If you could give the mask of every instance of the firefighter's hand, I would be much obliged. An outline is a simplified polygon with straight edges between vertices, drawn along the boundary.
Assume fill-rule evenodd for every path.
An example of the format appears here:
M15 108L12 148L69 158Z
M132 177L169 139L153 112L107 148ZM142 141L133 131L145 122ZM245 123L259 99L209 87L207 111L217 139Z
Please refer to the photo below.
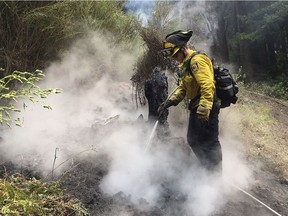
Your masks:
M206 108L201 105L199 105L196 112L200 121L204 123L206 123L204 122L208 123L210 112L210 110Z
M163 102L159 107L157 111L158 111L159 117L161 116L163 112L171 106L173 105L173 102L169 100L164 102Z

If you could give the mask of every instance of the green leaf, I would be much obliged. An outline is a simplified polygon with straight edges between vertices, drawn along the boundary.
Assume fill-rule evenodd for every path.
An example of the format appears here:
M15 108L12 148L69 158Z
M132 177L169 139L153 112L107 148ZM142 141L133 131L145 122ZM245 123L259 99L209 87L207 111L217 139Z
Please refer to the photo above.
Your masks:
M27 106L25 102L23 102L23 109L25 110Z
M62 89L55 88L57 89L53 89L53 93L57 94L62 93Z
M21 127L22 127L22 120L21 122L20 118L17 118L15 121L15 125Z
M10 122L5 121L5 124L10 128L12 128L10 124L8 123Z
M49 105L42 105L44 106L42 107L47 109L52 110L52 107Z

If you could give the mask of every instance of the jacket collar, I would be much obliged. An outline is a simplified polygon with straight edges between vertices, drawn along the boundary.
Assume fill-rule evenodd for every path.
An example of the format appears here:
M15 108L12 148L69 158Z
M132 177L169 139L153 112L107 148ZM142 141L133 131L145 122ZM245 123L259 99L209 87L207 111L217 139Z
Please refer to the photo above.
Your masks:
M193 53L197 52L194 50L190 50L190 51L186 56L182 62L178 65L178 67L182 68L185 63L190 60L190 59L193 54Z

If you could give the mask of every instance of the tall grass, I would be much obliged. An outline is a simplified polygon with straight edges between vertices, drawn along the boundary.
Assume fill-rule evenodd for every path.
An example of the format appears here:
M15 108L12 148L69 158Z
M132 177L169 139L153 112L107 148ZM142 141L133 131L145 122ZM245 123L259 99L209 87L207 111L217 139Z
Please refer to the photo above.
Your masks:
M113 39L116 43L120 41L133 39L137 33L134 27L136 20L132 15L126 15L123 10L123 2L113 1L55 1L51 2L41 1L4 1L0 3L0 39L1 43L0 54L0 67L5 68L6 74L0 74L4 76L15 70L30 71L38 69L43 69L51 60L55 60L61 52L68 48L72 41L83 36L89 31L97 30L103 32L107 31L114 35Z
M0 179L0 214L3 215L57 215L61 216L66 215L88 215L87 211L77 199L68 196L60 189L58 182L46 183L43 182L34 178L28 179L19 174L16 174L11 176Z

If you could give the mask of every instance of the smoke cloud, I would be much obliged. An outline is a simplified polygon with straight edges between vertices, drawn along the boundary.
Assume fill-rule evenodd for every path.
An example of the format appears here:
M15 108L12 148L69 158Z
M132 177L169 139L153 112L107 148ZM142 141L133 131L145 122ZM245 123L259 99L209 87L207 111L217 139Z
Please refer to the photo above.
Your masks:
M182 201L181 208L173 209L172 205L166 215L180 215L189 214L201 216L205 216L220 209L234 192L223 185L222 179L205 172L201 167L186 143L166 141L154 139L150 152L144 151L148 141L152 127L143 123L135 121L141 112L147 117L147 107L137 111L132 101L132 89L129 81L137 58L137 54L128 52L123 46L117 46L109 41L109 36L93 32L90 36L75 43L67 53L63 54L60 61L52 63L46 70L47 76L42 84L43 87L56 87L64 89L62 94L49 96L47 103L53 107L52 111L44 110L36 104L28 104L27 110L23 113L24 127L3 131L0 147L2 160L19 158L19 165L25 161L25 157L32 167L46 175L51 171L54 157L57 151L56 166L60 165L73 155L88 149L94 149L98 153L107 154L111 162L107 175L103 179L100 186L103 192L111 196L119 192L131 197L131 201L140 209L143 208L143 198L148 203L150 207L163 205L163 196L171 195L180 197ZM223 156L224 178L244 188L249 186L250 171L232 146L242 145L237 140L238 135L233 132L226 132L227 128L231 128L230 121L221 128L221 141L223 149ZM187 130L187 125L176 121L185 118L186 113L180 118L174 116L180 113L171 110L170 125L182 126L173 132L174 137L183 137ZM65 164L57 168L58 175L65 170Z
M95 141L96 137L90 129L98 122L102 122L112 116L119 115L121 119L130 120L131 118L136 119L137 113L131 99L132 90L129 80L133 72L133 64L138 56L130 53L123 47L114 45L110 40L108 36L99 34L94 32L90 36L75 43L67 53L65 53L59 62L52 63L45 71L47 75L44 82L42 83L42 87L55 87L63 89L62 94L52 95L45 101L52 106L53 110L49 111L36 104L28 104L28 108L23 112L21 117L24 121L23 127L5 130L2 135L3 140L0 145L1 151L1 155L4 159L23 158L23 156L28 154L28 158L33 155L37 155L40 160L35 168L44 173L51 171L54 157L55 149L59 149L57 153L57 164L66 160L69 155L82 151L84 149L96 147Z
M127 11L131 11L136 15L138 16L141 21L143 26L147 26L148 22L151 18L152 13L154 8L155 2L156 1L151 0L137 1L133 0L135 1L130 0L132 1L128 1L125 5L125 7Z

